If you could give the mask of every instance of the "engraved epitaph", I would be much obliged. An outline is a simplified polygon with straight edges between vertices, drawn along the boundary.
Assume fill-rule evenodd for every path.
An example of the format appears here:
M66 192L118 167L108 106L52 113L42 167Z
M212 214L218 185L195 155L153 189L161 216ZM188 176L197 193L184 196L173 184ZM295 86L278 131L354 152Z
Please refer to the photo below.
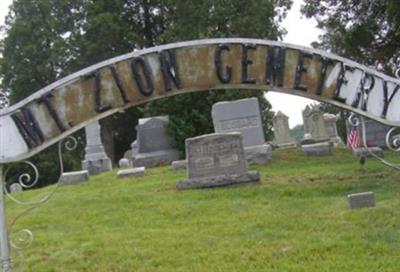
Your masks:
M251 171L247 171L247 165L242 140L242 135L236 131L232 133L220 133L210 134L188 139L186 139L186 154L188 167L187 171L189 179L178 184L178 188L182 189L189 188L196 188L215 187L241 183L253 182L259 180L258 172Z
M251 164L262 164L268 162L271 158L271 147L265 143L263 130L259 106L258 99L253 97L234 101L229 101L219 102L213 105L212 110L212 116L214 128L216 133L236 132L240 132L243 138L243 143L247 162Z

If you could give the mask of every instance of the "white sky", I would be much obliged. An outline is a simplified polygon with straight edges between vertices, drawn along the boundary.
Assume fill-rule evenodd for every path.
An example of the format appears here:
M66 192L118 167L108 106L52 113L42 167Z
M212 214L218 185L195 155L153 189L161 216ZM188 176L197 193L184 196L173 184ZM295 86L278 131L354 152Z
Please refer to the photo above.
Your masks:
M303 0L294 0L293 6L283 24L283 26L287 29L288 33L283 40L284 42L306 46L310 46L311 42L315 41L322 32L316 28L316 22L311 19L302 18L300 12L300 6ZM280 110L285 114L289 116L289 124L291 128L298 124L302 124L302 116L301 111L307 105L316 101L291 95L271 92L265 95L272 105L272 109L276 111ZM12 0L0 0L0 24L3 25L6 14L7 15L9 6L12 2Z
M310 47L312 42L317 40L318 36L323 33L320 30L316 28L316 20L301 17L300 7L304 0L294 0L292 8L289 12L283 24L288 33L284 38L283 41L289 43ZM279 110L289 117L289 125L292 129L296 125L303 123L301 110L304 109L306 105L317 102L316 101L292 95L273 92L268 92L266 96L272 106L272 109L277 112Z

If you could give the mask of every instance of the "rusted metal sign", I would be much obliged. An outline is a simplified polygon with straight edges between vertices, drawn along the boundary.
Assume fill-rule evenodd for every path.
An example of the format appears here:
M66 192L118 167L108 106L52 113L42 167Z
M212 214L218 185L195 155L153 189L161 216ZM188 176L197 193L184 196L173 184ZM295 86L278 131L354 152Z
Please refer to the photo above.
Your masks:
M252 39L211 39L170 44L134 52L99 63L64 78L40 90L31 96L9 108L0 111L0 163L17 161L35 154L41 150L91 122L132 106L138 105L162 97L195 91L215 89L255 89L282 92L327 102L392 126L400 126L400 81L369 68L332 54L308 48L276 42Z

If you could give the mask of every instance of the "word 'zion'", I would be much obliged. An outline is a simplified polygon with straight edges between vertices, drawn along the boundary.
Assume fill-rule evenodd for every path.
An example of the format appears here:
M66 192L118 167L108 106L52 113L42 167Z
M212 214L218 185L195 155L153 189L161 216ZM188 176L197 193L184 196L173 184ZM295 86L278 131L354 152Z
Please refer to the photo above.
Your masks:
M340 60L326 57L312 51L305 51L288 47L250 43L220 43L218 44L203 44L168 49L157 52L147 53L141 56L131 57L104 66L53 89L48 93L24 106L11 116L29 149L40 145L45 141L53 138L75 126L94 118L99 114L116 109L139 104L172 93L176 94L185 91L204 90L224 88L247 88L265 90L270 88L276 91L288 91L292 93L328 101L348 109L354 108L363 111L368 116L400 122L400 112L392 104L400 102L399 93L400 85L393 80L388 80Z

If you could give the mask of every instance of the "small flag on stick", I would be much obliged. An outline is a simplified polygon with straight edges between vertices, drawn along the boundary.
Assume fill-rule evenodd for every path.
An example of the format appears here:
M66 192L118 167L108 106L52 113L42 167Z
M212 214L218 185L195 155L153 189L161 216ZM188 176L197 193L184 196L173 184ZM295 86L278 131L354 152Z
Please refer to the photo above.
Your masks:
M352 127L350 130L350 131L347 138L347 146L353 149L359 147L360 147L360 138L359 131L357 127Z

